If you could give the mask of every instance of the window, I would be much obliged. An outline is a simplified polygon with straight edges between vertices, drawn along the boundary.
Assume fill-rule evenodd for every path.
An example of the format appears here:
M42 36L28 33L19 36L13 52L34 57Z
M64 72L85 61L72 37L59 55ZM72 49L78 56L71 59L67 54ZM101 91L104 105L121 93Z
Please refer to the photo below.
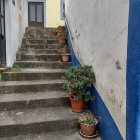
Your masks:
M61 0L61 19L64 20L65 18L65 0Z

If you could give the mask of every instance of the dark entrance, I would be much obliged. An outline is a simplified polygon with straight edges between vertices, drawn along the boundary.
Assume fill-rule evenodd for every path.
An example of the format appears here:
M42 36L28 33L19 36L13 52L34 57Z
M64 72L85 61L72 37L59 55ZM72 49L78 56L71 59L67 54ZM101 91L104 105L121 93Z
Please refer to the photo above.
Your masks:
M36 26L40 27L44 27L44 3L42 2L29 2L28 5L28 12L29 22L29 26L34 26L32 27Z
M3 66L7 65L6 64L6 44L5 29L5 2L4 4L5 0L0 0L0 67Z

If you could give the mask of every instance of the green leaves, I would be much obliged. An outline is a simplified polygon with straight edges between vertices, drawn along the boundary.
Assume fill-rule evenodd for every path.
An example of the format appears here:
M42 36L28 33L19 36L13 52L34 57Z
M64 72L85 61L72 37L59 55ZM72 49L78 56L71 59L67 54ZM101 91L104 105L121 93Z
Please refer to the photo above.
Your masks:
M85 101L92 100L95 98L89 94L91 93L87 92L86 91L87 87L91 87L92 84L95 83L96 79L95 81L95 75L93 71L92 72L92 67L90 66L77 66L75 67L70 67L68 70L64 75L63 79L69 81L64 84L64 89L68 92L75 91L76 95L75 94L74 99L84 99Z
M91 113L87 113L89 114L86 114L82 116L79 118L79 122L86 125L94 125L98 123L98 122L95 116L94 117Z
M21 67L17 64L14 63L12 67L12 70L19 71L21 70Z

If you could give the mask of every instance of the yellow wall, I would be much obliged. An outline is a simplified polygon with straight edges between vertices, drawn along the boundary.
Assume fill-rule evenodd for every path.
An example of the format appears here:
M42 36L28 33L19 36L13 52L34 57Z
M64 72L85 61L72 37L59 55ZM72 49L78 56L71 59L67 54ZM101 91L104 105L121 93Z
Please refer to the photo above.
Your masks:
M64 25L64 21L62 19L61 21L60 8L60 0L46 0L46 6L47 4L46 13L46 17L47 15L46 20L47 27L56 27L60 25Z

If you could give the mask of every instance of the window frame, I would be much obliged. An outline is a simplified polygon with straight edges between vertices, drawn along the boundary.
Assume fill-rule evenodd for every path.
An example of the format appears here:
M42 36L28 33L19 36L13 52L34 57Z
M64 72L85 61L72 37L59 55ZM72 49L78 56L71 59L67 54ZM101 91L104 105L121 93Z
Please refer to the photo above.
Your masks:
M60 10L61 16L61 20L65 20L65 0L61 0L60 3Z

